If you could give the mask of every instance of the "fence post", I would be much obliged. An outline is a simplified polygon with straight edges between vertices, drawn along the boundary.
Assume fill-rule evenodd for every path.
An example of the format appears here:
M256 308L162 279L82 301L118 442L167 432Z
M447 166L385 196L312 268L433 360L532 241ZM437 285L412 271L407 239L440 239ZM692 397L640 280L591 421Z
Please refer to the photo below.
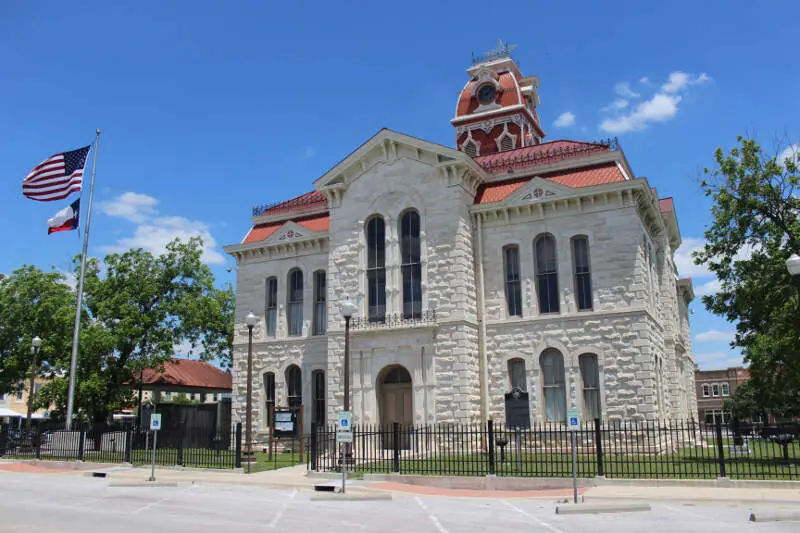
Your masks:
M133 435L132 430L129 426L126 430L125 442L124 461L126 463L131 463L131 456Z
M309 451L310 471L317 471L317 436L318 429L317 422L312 422L311 425L310 443L309 445L310 449Z
M184 466L183 454L185 429L185 424L181 424L180 431L179 429L178 436L177 458L176 462L178 466Z
M724 452L724 447L722 437L722 432L721 419L716 419L715 429L717 445L717 450L719 465L719 473L721 478L726 478L726 468Z
M78 453L78 461L84 461L85 457L85 447L86 433L85 428L82 423L80 429L78 433L79 434Z
M242 425L240 422L236 424L235 437L235 468L241 468L242 458Z
M488 451L489 467L489 475L495 475L496 471L495 458L495 444L494 435L493 420L489 419L487 422Z
M34 434L35 442L35 455L36 459L41 459L41 440L42 442L41 428L36 429Z
M599 417L595 419L595 440L596 446L597 468L597 477L605 477L604 465L604 461L602 440L601 421Z
M394 422L393 425L393 467L393 472L400 472L400 426L398 422Z

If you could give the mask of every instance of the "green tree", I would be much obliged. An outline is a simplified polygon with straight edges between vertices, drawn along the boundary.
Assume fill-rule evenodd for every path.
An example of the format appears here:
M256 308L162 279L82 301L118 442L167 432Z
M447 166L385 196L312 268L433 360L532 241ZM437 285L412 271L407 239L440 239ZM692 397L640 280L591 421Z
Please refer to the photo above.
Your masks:
M65 284L66 278L58 272L45 272L33 266L25 265L0 280L0 394L16 390L29 375L32 362L31 341L36 335L43 339L38 359L40 373L47 370L50 362L61 357L71 349L76 297L75 292Z
M129 389L136 388L142 369L149 368L159 370L174 353L174 346L185 341L202 344L206 349L203 355L210 359L230 352L220 337L224 320L232 318L220 303L226 301L220 290L215 288L213 274L201 260L202 239L193 238L184 243L176 240L168 244L164 253L156 256L147 251L136 249L106 256L102 264L96 259L88 260L85 276L84 304L88 317L82 329L76 392L76 406L83 417L95 423L103 423L111 412L136 403ZM42 401L54 401L58 413L65 412L67 381L65 377L43 387ZM69 354L57 362L60 369L69 369ZM206 320L212 321L211 330L205 326Z
M792 279L786 268L786 261L792 253L800 253L800 206L798 169L796 160L779 161L777 157L767 156L755 140L738 137L739 145L726 154L720 148L715 151L716 169L705 170L706 178L701 184L705 194L713 199L712 224L705 232L706 246L695 254L695 263L705 265L721 281L721 289L715 294L704 296L702 301L708 310L736 324L737 332L733 345L741 348L750 368L751 384L740 392L739 405L751 405L757 400L766 411L779 415L800 414L800 279Z

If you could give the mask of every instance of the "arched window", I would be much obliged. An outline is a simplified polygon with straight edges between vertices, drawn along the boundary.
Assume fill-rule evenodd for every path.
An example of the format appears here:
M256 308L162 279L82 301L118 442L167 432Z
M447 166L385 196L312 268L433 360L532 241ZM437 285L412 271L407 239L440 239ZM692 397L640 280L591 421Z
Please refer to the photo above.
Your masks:
M535 262L537 285L540 313L555 313L559 312L559 302L556 245L556 241L552 235L547 234L537 237L534 247L535 253Z
M265 398L265 402L267 422L267 426L271 427L271 417L275 404L275 374L271 372L266 372L263 376Z
M509 382L511 389L518 388L523 391L527 391L526 372L524 359L515 358L508 361L508 370Z
M367 222L366 229L367 258L368 316L370 322L385 322L386 275L385 260L385 224L383 218L379 216L374 216Z
M277 277L270 277L266 279L266 299L265 297L266 319L267 335L270 337L276 337L277 313Z
M544 393L546 420L552 422L556 421L561 422L566 421L566 405L565 374L562 354L557 350L549 348L542 353L540 360L540 365L542 373L542 384Z
M317 423L319 427L324 427L326 422L326 409L325 372L322 370L316 370L312 372L313 396L313 401L312 422Z
M572 237L573 268L575 285L576 301L578 310L592 310L592 292L589 253L588 238L584 236Z
M314 274L314 301L313 324L312 329L313 335L324 335L326 332L326 322L327 318L326 311L326 275L325 271L316 271Z
M302 335L303 310L303 273L298 269L294 269L289 273L288 280L288 334L292 336L298 336Z
M302 376L300 368L295 365L291 365L286 369L285 376L287 391L287 402L290 407L302 405Z
M508 316L522 316L521 286L519 256L519 248L516 246L506 246L503 250L504 259L505 281L505 291L507 303Z
M584 354L579 357L579 362L583 388L584 411L584 415L587 420L592 420L600 417L599 369L597 356L593 354Z
M421 276L420 247L420 217L416 211L411 210L404 213L400 220L401 250L403 290L403 315L405 319L422 317Z

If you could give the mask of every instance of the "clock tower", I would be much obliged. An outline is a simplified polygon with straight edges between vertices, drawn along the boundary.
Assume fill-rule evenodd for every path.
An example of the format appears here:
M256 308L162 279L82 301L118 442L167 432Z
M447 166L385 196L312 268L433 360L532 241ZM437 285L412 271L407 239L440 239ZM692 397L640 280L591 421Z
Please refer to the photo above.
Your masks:
M472 65L467 71L470 78L459 95L455 117L450 121L456 129L456 147L472 157L496 153L541 143L545 134L541 127L537 113L539 80L537 76L524 77L510 53L515 46L506 45L499 41L497 48L479 57L473 57Z

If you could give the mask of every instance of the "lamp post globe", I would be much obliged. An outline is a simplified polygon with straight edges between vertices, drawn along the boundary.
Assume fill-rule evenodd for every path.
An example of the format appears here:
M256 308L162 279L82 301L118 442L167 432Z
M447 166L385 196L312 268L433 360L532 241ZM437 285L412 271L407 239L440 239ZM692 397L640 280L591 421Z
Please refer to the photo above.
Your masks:
M32 339L32 343L33 347L38 349L41 345L42 339L39 337L37 336Z
M253 329L259 319L251 310L246 317L245 322L248 328L248 347L247 370L246 399L246 434L247 464L247 470L249 474L253 457L252 456L252 377L253 355Z
M796 254L792 254L786 262L786 266L791 276L800 276L800 255Z

